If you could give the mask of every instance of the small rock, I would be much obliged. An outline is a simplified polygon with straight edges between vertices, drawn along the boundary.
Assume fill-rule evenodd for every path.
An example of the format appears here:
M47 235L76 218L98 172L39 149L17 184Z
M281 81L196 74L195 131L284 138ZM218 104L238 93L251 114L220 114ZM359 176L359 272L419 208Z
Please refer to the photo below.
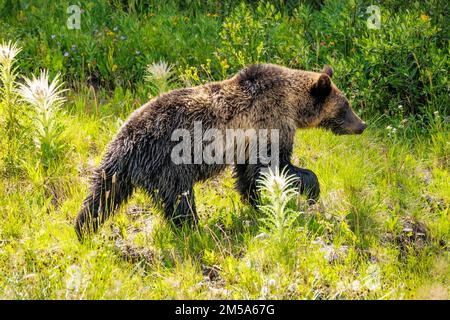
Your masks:
M268 234L267 234L263 232L262 232L256 236L255 235L255 239L267 239L269 237Z

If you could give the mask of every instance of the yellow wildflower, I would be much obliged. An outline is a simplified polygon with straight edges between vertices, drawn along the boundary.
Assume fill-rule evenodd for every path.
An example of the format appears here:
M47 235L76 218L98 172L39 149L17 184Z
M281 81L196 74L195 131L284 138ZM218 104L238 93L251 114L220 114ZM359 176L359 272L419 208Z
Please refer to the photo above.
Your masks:
M427 22L430 18L427 14L423 13L422 15L421 13L420 19L425 22Z

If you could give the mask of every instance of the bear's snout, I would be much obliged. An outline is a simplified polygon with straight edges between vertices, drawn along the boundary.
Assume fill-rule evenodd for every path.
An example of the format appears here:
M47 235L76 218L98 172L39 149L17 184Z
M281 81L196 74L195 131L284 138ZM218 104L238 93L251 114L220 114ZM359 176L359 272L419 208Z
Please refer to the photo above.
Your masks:
M344 130L347 131L347 134L361 134L367 128L367 124L350 108L348 108L346 114L344 124Z
M354 131L355 134L359 134L363 133L363 131L367 128L367 124L365 122L361 122Z
M341 134L351 134L349 135L358 134L362 134L365 129L367 128L367 124L366 123L362 121L358 121L351 124L346 127Z

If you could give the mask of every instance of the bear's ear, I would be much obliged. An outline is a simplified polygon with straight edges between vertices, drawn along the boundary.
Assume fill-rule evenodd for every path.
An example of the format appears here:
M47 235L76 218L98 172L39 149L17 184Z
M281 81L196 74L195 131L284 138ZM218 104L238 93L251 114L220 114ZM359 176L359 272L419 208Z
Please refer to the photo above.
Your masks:
M331 78L332 78L334 73L332 67L327 64L325 64L321 72L321 73L325 73L326 74Z
M331 81L330 77L326 74L322 73L316 82L312 85L311 90L311 94L317 97L322 98L323 98L329 95L331 91Z

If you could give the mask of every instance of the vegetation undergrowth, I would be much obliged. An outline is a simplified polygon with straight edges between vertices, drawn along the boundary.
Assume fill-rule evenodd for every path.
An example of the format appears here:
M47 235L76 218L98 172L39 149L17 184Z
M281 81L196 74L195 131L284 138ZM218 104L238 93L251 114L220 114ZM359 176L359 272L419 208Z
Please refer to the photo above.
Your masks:
M381 30L366 28L367 10L363 1L276 1L269 3L190 1L190 6L175 0L164 6L157 1L88 1L82 6L81 30L66 29L66 2L0 0L0 4L0 209L0 297L18 299L184 299L211 298L244 299L449 299L450 290L449 238L450 234L449 136L448 27L444 2L430 0L405 4L394 1L381 1ZM311 206L291 188L290 179L281 172L269 172L262 183L260 211L243 202L235 190L231 171L195 187L200 223L194 228L173 228L146 194L140 191L93 237L82 244L77 240L72 224L88 188L90 174L101 159L106 146L130 113L150 98L172 89L227 78L246 64L268 62L317 71L327 62L335 68L334 80L369 126L362 136L336 136L319 128L297 132L292 163L315 171L321 184L321 198Z

